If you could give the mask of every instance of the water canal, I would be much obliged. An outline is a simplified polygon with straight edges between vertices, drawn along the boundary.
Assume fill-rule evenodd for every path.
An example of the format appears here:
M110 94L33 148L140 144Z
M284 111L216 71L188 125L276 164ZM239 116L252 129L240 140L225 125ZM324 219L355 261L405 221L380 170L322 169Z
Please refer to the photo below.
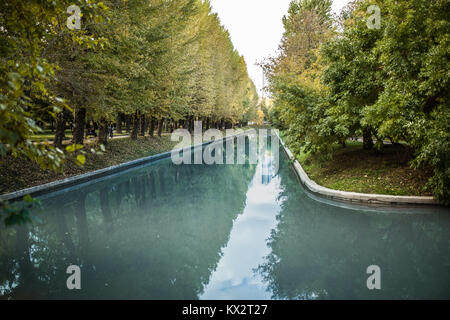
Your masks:
M170 158L115 174L107 177L41 196L42 212L38 214L43 223L0 230L0 297L16 299L30 298L51 299L415 299L450 299L450 211L441 207L379 208L352 205L325 200L310 194L301 186L285 154L281 151L278 173L264 167L271 153L262 152L257 165L173 165ZM81 290L68 290L66 268L73 264L81 267ZM381 290L368 290L366 268L377 264L381 270Z

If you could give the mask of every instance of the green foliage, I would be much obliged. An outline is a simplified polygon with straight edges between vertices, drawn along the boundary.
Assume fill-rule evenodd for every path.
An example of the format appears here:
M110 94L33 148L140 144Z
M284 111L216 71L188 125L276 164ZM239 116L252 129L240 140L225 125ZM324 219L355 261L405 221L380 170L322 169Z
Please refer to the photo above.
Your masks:
M274 106L271 112L272 123L281 129L287 130L287 139L294 152L298 152L305 147L308 151L319 152L329 147L335 139L334 133L330 119L323 119L328 105L326 88L322 86L319 80L323 67L319 60L318 49L322 43L331 37L331 20L330 15L331 1L319 0L315 1L292 1L288 16L283 19L285 30L282 42L280 55L265 62L263 67L270 81L269 87L274 99Z
M450 3L445 0L430 1L422 0L383 0L375 1L361 0L353 2L345 9L340 21L334 23L341 29L332 31L326 8L327 1L293 1L288 16L283 20L286 30L282 45L282 52L279 57L270 61L266 66L275 100L274 124L288 130L288 140L292 140L296 151L304 147L309 151L330 153L329 147L335 142L342 142L352 136L364 134L364 138L371 141L373 135L378 141L389 140L394 143L405 142L415 151L416 157L411 165L416 166L432 167L435 174L428 184L437 199L445 203L450 202L450 171L449 88ZM367 25L367 7L376 3L381 9L381 29L370 29ZM306 26L302 21L310 21L310 28L302 32L295 32L299 27ZM306 32L311 29L324 36L319 38Z
M197 120L225 121L232 124L249 121L255 113L258 99L255 86L248 76L245 61L233 47L227 30L221 25L217 14L212 13L209 1L195 0L119 0L105 3L94 0L57 1L39 0L28 1L6 0L0 3L0 159L9 153L16 157L24 157L36 162L44 169L58 171L67 159L81 166L86 162L86 151L82 150L83 132L86 120L101 124L105 136L106 128L120 113L132 117L135 125L138 118L169 119L176 121L184 119ZM53 145L33 142L31 137L43 131L43 123L52 121L69 122L71 117L74 121L73 144L64 150L60 142ZM70 30L66 24L68 16L67 9L70 5L77 5L82 13L81 30ZM107 137L100 137L100 143L106 142Z
M191 0L136 0L119 2L110 8L111 23L106 25L96 25L95 28L100 37L108 40L104 48L96 51L92 50L86 55L78 55L72 64L83 67L84 71L80 78L69 80L80 89L74 96L72 86L62 85L68 100L74 97L73 104L87 109L89 118L96 120L105 119L112 122L118 113L149 116L159 119L163 118L177 121L191 117L202 119L226 120L235 123L244 120L250 108L256 108L255 98L257 91L247 73L245 61L233 47L228 33L221 25L217 15L212 13L209 1Z
M83 25L101 21L101 15L106 9L103 4L92 1L50 1L38 0L32 1L8 0L1 2L0 7L0 116L0 156L4 156L7 152L11 152L14 156L24 156L40 164L43 169L58 170L65 159L63 152L58 148L47 145L32 143L30 136L43 130L37 123L45 115L52 116L63 109L68 107L64 100L50 89L50 84L55 78L55 72L59 67L47 58L47 50L62 39L67 39L82 46L91 47L97 43L96 39L90 34L86 28L79 30L70 30L64 25L68 16L66 12L68 5L77 4L83 12Z
M106 123L114 120L117 114L141 115L178 120L192 116L199 120L209 118L215 121L225 120L234 123L247 120L256 112L257 98L256 88L248 76L244 59L233 47L228 33L221 24L216 14L212 14L209 2L198 0L139 0L110 2L108 8L102 2L90 1L65 1L51 2L38 0L26 3L16 0L7 0L0 5L1 46L0 107L0 157L10 152L15 156L24 156L40 164L43 169L58 170L66 159L64 153L56 146L32 143L31 136L42 131L41 124L64 110L86 109L88 119ZM81 30L69 30L66 25L68 5L78 5L82 13Z
M4 222L5 226L8 227L14 225L20 225L28 223L35 222L41 223L41 219L35 215L30 214L35 213L41 208L41 202L37 199L33 199L30 195L26 195L21 202L8 203L7 201L0 201L0 212L5 215Z

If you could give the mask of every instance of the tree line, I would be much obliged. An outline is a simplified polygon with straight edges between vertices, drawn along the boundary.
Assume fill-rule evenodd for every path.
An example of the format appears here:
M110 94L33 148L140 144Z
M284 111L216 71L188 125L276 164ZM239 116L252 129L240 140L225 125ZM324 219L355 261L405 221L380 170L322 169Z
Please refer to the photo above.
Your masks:
M65 131L71 123L74 146L67 151L77 151L83 143L89 123L93 122L98 128L98 142L107 144L109 126L114 123L117 131L128 130L132 139L147 133L161 135L163 125L172 130L181 127L192 129L195 120L203 120L205 128L222 128L245 124L256 117L258 98L256 87L248 76L245 59L234 49L228 32L222 25L207 0L133 0L87 1L7 0L0 3L0 155L24 156L40 164L42 168L59 169L66 157L62 149ZM43 124L55 122L55 136L53 145L32 143L29 136L42 132ZM72 5L78 6L81 12L79 29L68 27L68 20L74 13L67 9Z
M273 124L286 131L287 137L296 153L302 151L330 155L332 146L338 143L344 145L347 139L356 136L363 137L363 148L381 150L384 140L403 146L406 151L414 153L413 167L432 167L434 174L427 185L438 199L448 203L450 198L450 136L449 77L448 69L450 54L450 2L443 0L399 0L353 0L338 17L331 15L332 0L295 0L290 3L289 11L283 20L285 30L278 56L268 58L262 64L270 82L269 87L274 99L274 106L271 110L270 117ZM380 8L379 25L373 25L376 14L373 4Z

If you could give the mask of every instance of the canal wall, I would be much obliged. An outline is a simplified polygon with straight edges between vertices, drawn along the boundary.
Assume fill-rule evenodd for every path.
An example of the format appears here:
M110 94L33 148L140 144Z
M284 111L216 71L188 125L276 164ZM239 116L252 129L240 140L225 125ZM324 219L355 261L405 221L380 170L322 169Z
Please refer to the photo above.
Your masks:
M373 204L384 204L388 205L390 204L413 205L439 205L438 201L431 197L405 196L384 195L378 194L370 194L351 192L330 189L319 185L315 181L311 180L303 168L284 142L277 132L275 132L286 154L292 162L292 165L298 177L303 185L312 193L336 200L343 201L364 203Z

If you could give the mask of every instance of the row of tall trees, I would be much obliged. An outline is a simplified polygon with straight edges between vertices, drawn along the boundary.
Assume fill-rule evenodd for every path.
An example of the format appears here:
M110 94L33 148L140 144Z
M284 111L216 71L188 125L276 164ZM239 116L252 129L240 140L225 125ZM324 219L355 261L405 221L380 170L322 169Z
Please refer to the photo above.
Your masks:
M128 128L133 139L148 132L161 134L162 126L192 128L194 120L203 120L207 127L222 127L245 123L254 117L258 100L256 88L248 76L244 58L234 49L227 30L221 25L217 14L212 13L209 0L112 0L104 3L97 1L58 1L36 0L25 2L18 0L5 0L0 5L0 58L1 62L0 87L0 155L12 152L14 156L25 156L39 163L44 168L58 169L65 157L61 150L66 124L73 123L73 144L83 144L87 122L94 122L98 127L98 136L101 143L107 143L107 128L114 122L118 132ZM43 123L56 121L56 132L53 146L31 143L30 136L42 131ZM66 21L73 12L68 13L69 5L77 5L81 12L80 29L68 28Z
M375 1L361 0L352 1L337 18L331 16L331 0L296 0L291 3L288 14L283 21L285 29L279 56L267 60L263 65L270 80L270 88L276 104L271 111L271 119L274 124L286 130L294 149L329 154L333 143L345 143L346 139L358 135L364 138L364 149L374 148L373 140L377 141L376 147L381 148L383 140L389 140L393 143L403 143L414 152L413 166L431 166L435 171L429 184L436 197L448 203L450 196L450 119L449 94L450 2L443 0L430 1L424 0L379 0ZM367 23L369 19L374 19L374 11L369 10L370 5L377 5L380 9L380 28Z

